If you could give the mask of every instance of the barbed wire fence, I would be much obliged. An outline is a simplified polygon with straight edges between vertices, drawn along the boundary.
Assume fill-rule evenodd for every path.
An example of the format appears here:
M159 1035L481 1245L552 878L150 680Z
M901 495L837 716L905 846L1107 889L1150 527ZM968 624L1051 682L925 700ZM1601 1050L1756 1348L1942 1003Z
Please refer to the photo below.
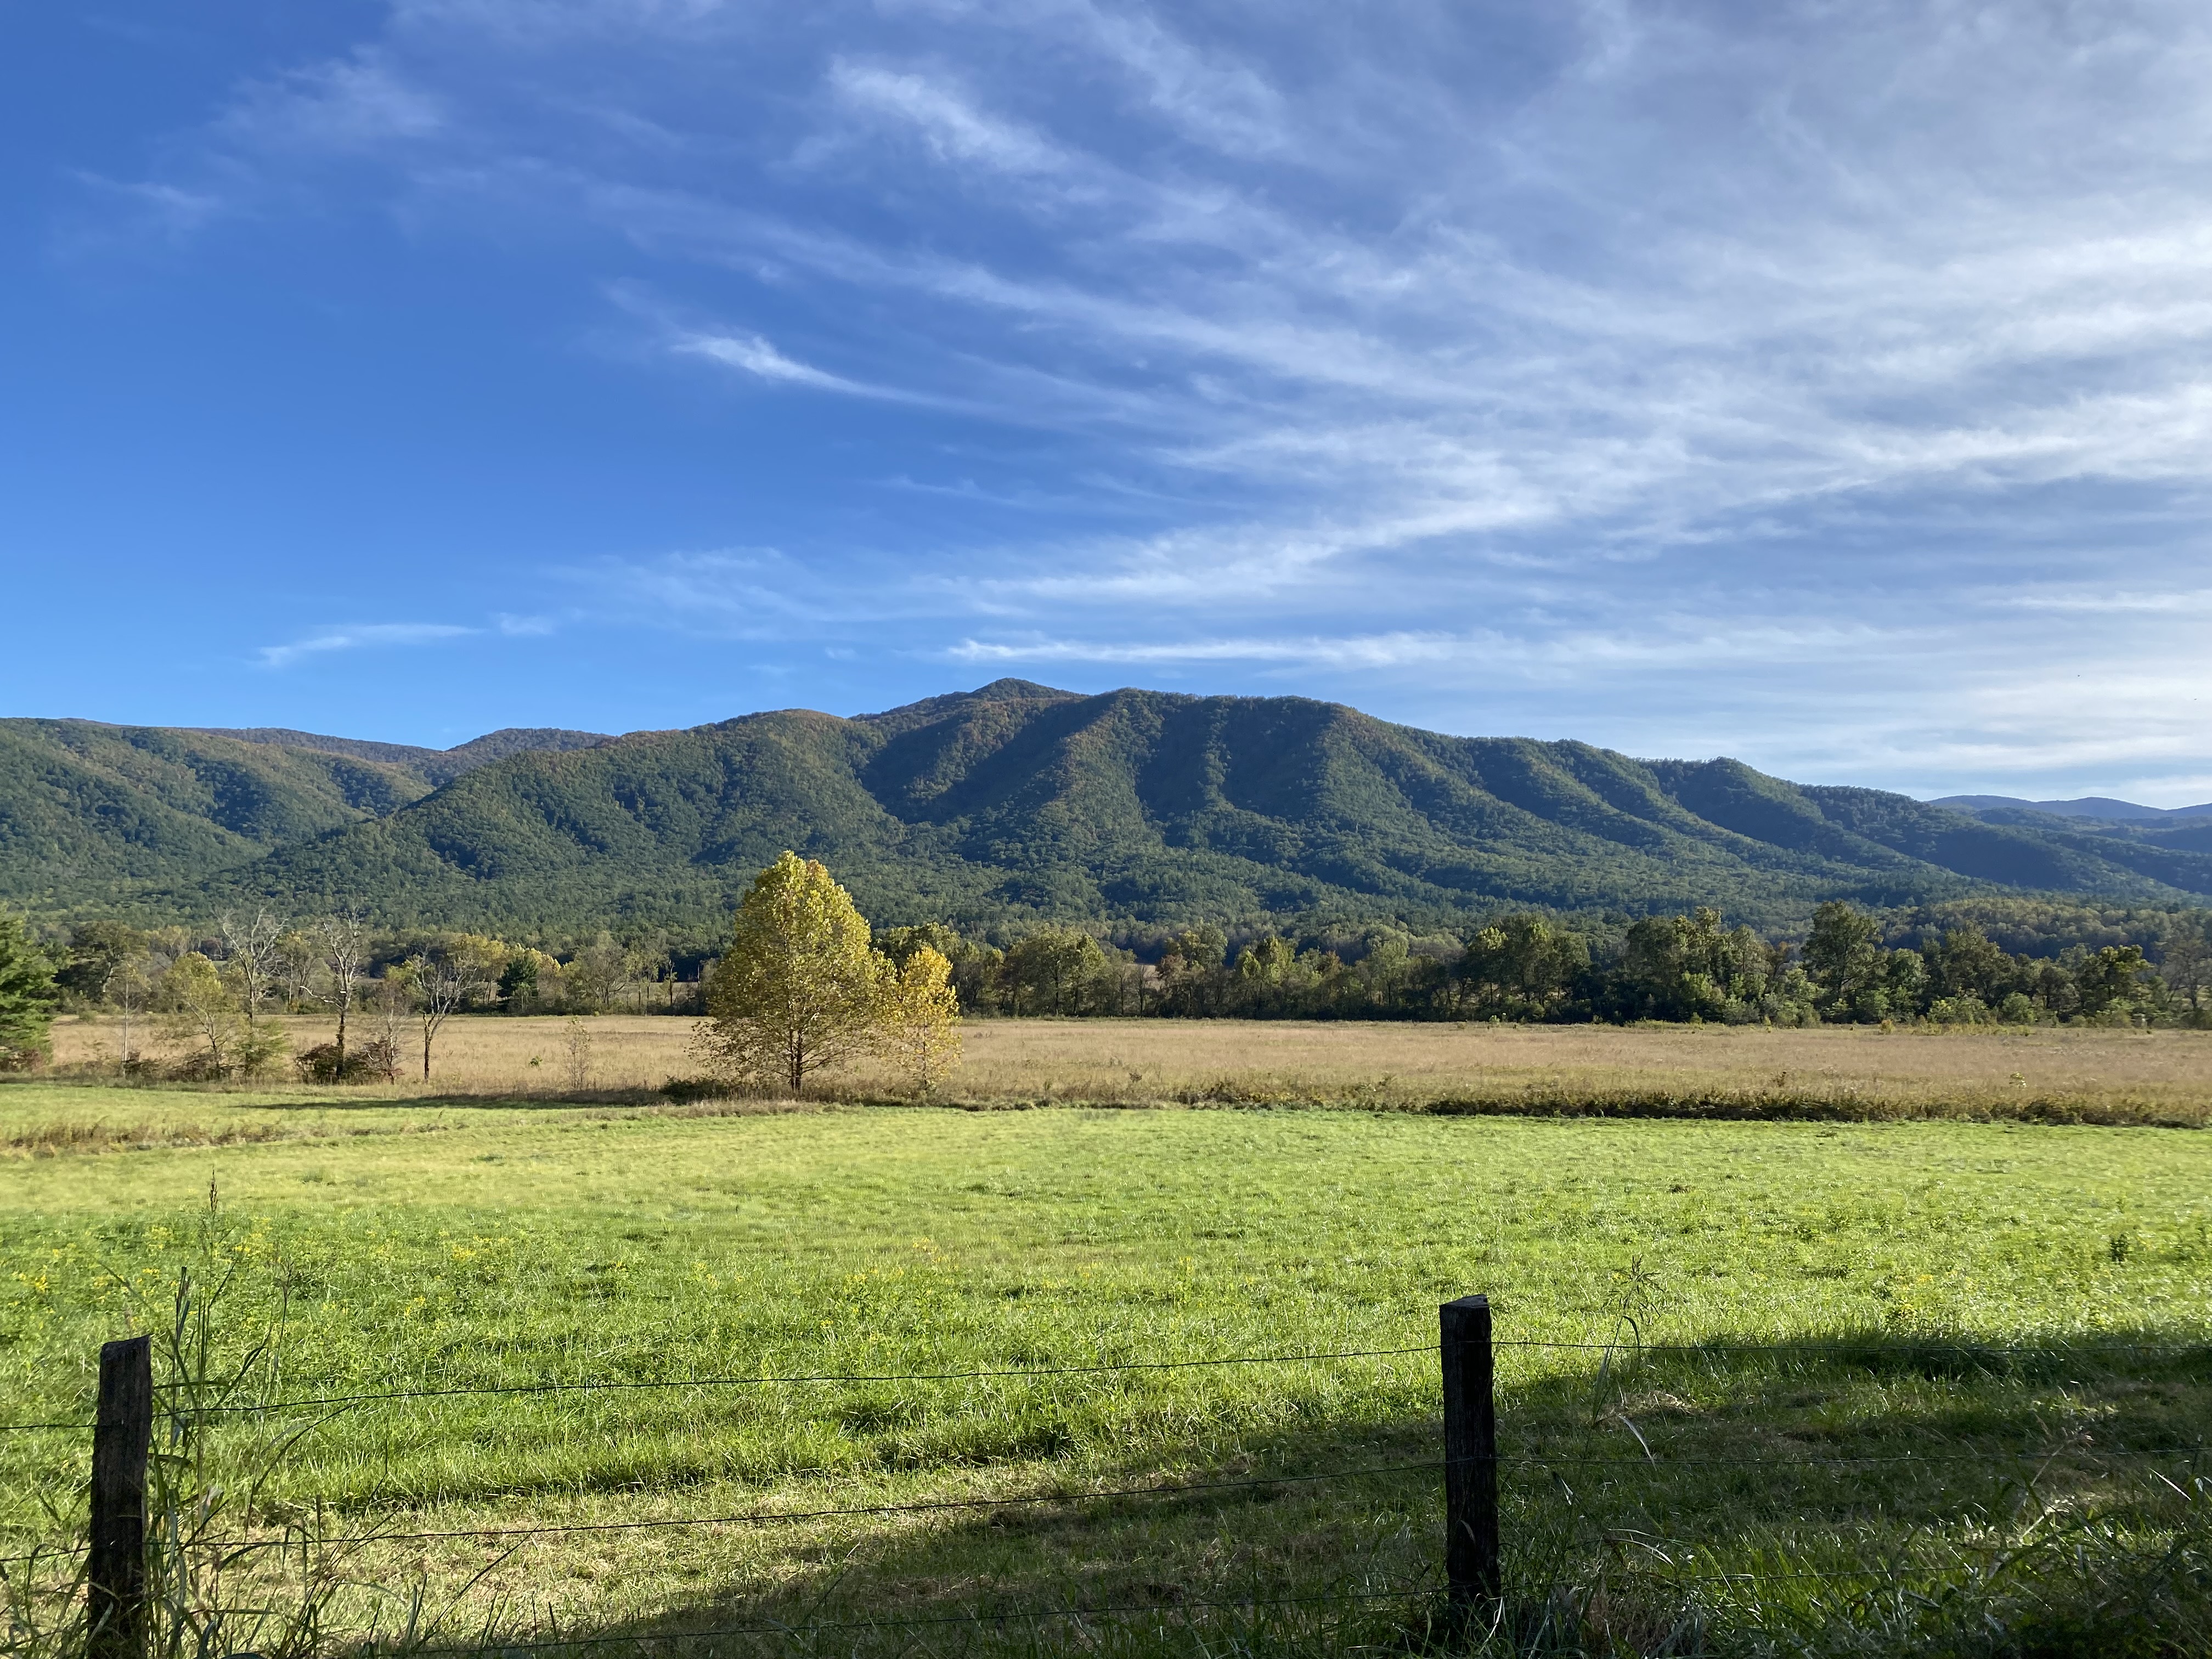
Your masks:
M324 1547L416 1544L787 1525L902 1516L1008 1511L1054 1505L1172 1499L1396 1477L1441 1477L1437 1519L1442 1535L1441 1583L1315 1595L1037 1607L922 1618L770 1622L658 1632L489 1640L465 1647L411 1645L407 1651L426 1655L544 1650L756 1636L787 1638L982 1623L1004 1626L1158 1614L1346 1606L1415 1607L1431 1632L1496 1630L1506 1607L1508 1543L1501 1527L1501 1490L1510 1471L1559 1478L1564 1471L1607 1468L1656 1478L1669 1469L1862 1470L1885 1465L2053 1465L2069 1458L2189 1464L2199 1491L2212 1495L2203 1438L2146 1447L2059 1441L2016 1449L1811 1455L1684 1456L1656 1453L1632 1426L1639 1450L1632 1455L1500 1449L1496 1363L1500 1350L1600 1353L1602 1370L1623 1355L1865 1357L1870 1340L1664 1343L1497 1338L1487 1297L1474 1295L1443 1305L1436 1344L955 1370L592 1379L313 1394L269 1401L194 1403L185 1408L198 1419L329 1417L356 1407L441 1400L1057 1377L1379 1359L1434 1352L1439 1365L1442 1441L1437 1457L1323 1471L1074 1487L1006 1495L628 1519L342 1534L319 1538ZM149 1527L149 1473L159 1399L149 1337L104 1344L93 1419L0 1423L0 1434L73 1432L89 1436L89 1521L82 1541L0 1558L0 1579L10 1568L76 1560L86 1659L150 1659L149 1574L162 1552L197 1543ZM1942 1567L1893 1561L1833 1571L1708 1571L1702 1583L1897 1582L1942 1573ZM1904 1351L1990 1366L2032 1350L1912 1338ZM2096 1343L2099 1356L2193 1361L2212 1353L2203 1343ZM1607 1537L1667 1561L1707 1547L1698 1540L1637 1532ZM213 1546L234 1551L270 1546L228 1539Z

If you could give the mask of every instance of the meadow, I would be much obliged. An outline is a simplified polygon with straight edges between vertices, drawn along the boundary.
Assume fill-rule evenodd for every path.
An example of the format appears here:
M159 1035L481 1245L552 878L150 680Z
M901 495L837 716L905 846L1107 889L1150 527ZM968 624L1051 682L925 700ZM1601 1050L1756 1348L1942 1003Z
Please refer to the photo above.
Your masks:
M2075 1027L1885 1030L1876 1027L1577 1026L1368 1022L988 1019L964 1024L964 1060L939 1097L948 1103L992 1106L1064 1103L1349 1106L1372 1109L1739 1113L1760 1116L2029 1118L2202 1127L2212 1122L2212 1032ZM631 1098L699 1070L690 1048L695 1021L665 1016L605 1016L578 1022L590 1040L584 1088L570 1086L567 1022L556 1018L456 1018L436 1042L430 1082L420 1079L418 1047L397 1085L260 1093L269 1098L389 1100L462 1097ZM96 1075L120 1050L112 1019L64 1020L53 1032L57 1073ZM905 1079L868 1063L822 1076L812 1092L827 1100L890 1101L908 1093ZM295 1050L330 1039L328 1019L283 1018ZM210 1110L235 1096L211 1091Z
M976 1110L838 1100L659 1103L622 1092L684 1071L680 1020L605 1021L597 1099L499 1085L558 1025L487 1019L457 1027L434 1090L130 1090L35 1079L0 1086L0 1379L10 1424L82 1421L100 1340L168 1323L179 1270L218 1282L217 1358L281 1330L280 1366L254 1372L252 1399L355 1401L220 1419L216 1466L273 1469L252 1525L345 1540L331 1617L463 1646L559 1639L698 1652L1333 1652L1431 1639L1441 1548L1436 1304L1487 1291L1505 1340L1498 1362L1510 1620L1497 1646L1598 1653L2202 1652L2212 1606L2202 1450L2212 1389L2212 1139L2194 1130L1996 1121L1729 1121L1344 1109L1509 1092L1677 1068L1668 1088L1754 1087L1785 1066L1935 1103L2003 1091L2188 1103L2205 1089L2191 1038L2110 1031L1940 1039L1875 1032L1526 1032L1447 1028L978 1025L962 1085ZM0 1434L0 1554L15 1555L81 1525L85 1436L46 1428ZM354 1400L420 1390L704 1379L712 1386ZM1319 1105L1131 1110L1233 1095L1305 1092Z

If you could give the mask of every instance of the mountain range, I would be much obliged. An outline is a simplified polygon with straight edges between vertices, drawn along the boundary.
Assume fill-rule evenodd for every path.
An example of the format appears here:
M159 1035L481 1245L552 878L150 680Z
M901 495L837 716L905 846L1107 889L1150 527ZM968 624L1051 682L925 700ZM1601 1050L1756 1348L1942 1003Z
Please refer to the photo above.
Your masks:
M943 919L972 930L1042 919L1136 926L1389 919L1446 927L1507 907L1647 912L1711 902L1761 925L1788 926L1824 897L1897 905L2010 890L2155 905L2202 903L2212 891L2212 817L2075 822L2033 806L1954 807L1870 789L1796 786L1731 760L1643 761L1581 743L1442 736L1305 698L1206 697L1131 690L1087 696L1011 679L867 716L777 710L685 730L609 736L559 730L506 729L446 751L272 729L203 730L25 719L0 720L0 902L52 916L106 914L181 921L259 901L296 913L357 901L386 924L569 935L588 927L713 932L754 871L787 847L826 861L878 923Z
M2020 798L1992 795L1960 795L1936 799L1929 804L1966 811L1989 819L1993 814L2027 811L2068 818L2095 820L2109 823L2144 823L2212 818L2212 803L2165 810L2107 797L2091 796L2060 800L2031 800Z

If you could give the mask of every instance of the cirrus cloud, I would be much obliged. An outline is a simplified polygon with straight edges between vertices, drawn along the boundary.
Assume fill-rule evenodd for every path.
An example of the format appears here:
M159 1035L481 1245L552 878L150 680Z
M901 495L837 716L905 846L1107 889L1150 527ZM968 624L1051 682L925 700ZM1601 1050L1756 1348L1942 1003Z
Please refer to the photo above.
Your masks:
M812 397L822 421L805 476L761 483L781 538L775 556L668 554L592 567L624 617L745 637L933 662L1033 662L1285 678L1439 726L1540 725L1656 752L1712 744L1777 768L1944 789L2029 773L2045 793L2206 775L2212 672L2197 649L2212 459L2212 15L2183 0L2086 0L2065 7L1587 0L1552 8L1194 4L1170 10L1113 0L839 0L784 9L667 0L406 0L348 50L247 82L152 177L105 192L204 234L219 200L256 189L374 199L418 246L559 245L544 281L608 296L641 362L713 364L748 406ZM385 639L337 628L263 653L271 666ZM683 548L723 532L644 522L627 546ZM896 478L899 510L853 505ZM2128 778L2093 776L2097 755L2127 756ZM2050 696L2080 676L2112 695Z
M257 654L263 666L283 669L308 658L335 653L369 648L415 646L444 641L479 634L483 630L468 626L427 623L389 623L342 625L319 630L289 642L259 647Z

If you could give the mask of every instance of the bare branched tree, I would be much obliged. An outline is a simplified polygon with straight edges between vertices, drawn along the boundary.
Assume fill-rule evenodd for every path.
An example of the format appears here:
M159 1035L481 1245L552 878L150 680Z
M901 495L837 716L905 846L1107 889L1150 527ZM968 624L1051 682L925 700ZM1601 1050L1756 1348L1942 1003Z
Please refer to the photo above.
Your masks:
M258 907L250 921L226 911L218 920L218 929L226 955L225 967L234 981L240 1008L246 1018L248 1048L255 1047L257 1015L281 979L283 965L282 942L287 931L283 920Z
M572 1014L564 1023L563 1037L568 1082L571 1091L580 1091L588 1086L592 1065L592 1036L588 1022Z
M417 954L406 963L422 1040L422 1079L430 1079L433 1043L447 1019L466 1003L496 989L471 956L457 951L444 951L431 954Z
M372 984L370 1006L378 1034L367 1046L363 1059L389 1083L396 1082L402 1048L401 1038L414 1006L412 988L405 964L391 964Z
M120 1017L119 1069L127 1075L137 1058L132 1042L135 1027L143 1021L151 1004L158 978L155 965L144 951L134 951L120 958L106 975L102 988L104 998Z
M279 999L284 1012L299 1012L310 1002L319 1000L314 986L321 969L319 945L311 931L287 933L280 941Z
M336 1046L339 1072L343 1075L346 1057L349 1014L362 979L370 939L368 922L358 907L349 907L319 919L310 930L318 949L320 966L325 975L320 999L334 1008L337 1018Z

